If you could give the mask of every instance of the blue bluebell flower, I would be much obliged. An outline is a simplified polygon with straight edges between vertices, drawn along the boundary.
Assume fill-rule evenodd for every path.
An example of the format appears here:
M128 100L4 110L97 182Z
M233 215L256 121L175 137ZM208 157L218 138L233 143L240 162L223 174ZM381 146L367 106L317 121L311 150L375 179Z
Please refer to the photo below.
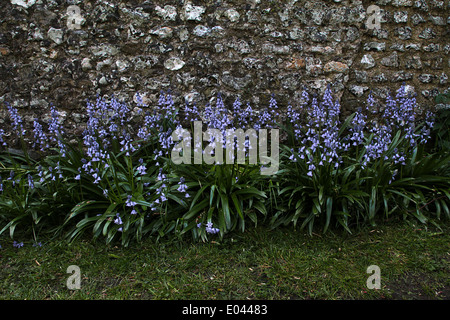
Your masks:
M49 148L48 139L46 135L43 131L43 128L41 124L36 119L33 123L33 128L34 126L33 133L33 137L34 139L32 147L35 148L39 145L39 149L40 151L44 151Z
M205 230L207 233L214 234L216 234L221 231L217 228L213 228L213 224L212 222L208 222L206 225Z
M13 130L17 133L19 137L24 136L26 132L23 127L23 121L16 108L12 107L9 103L6 103L9 113L11 121L12 127L13 125Z
M18 248L20 248L24 246L23 242L19 242L15 241L13 243L13 247Z
M0 129L0 144L4 147L6 148L7 147L7 143L4 141L3 137L5 133L6 132L2 129Z
M126 206L131 207L133 207L137 205L137 203L132 200L132 195L128 195L127 197L126 204L125 202Z
M139 165L136 169L139 175L145 175L146 173L146 167L144 163L143 164L143 159L141 159L143 158L139 159L140 167Z
M62 136L64 132L60 123L59 122L59 114L55 107L51 105L51 117L49 125L49 131L51 134L49 138L49 139L57 144L59 148L59 152L62 157L65 157L66 153L66 147L62 140Z
M35 185L34 186L34 181L31 175L32 174L28 174L28 186L30 189L34 189Z

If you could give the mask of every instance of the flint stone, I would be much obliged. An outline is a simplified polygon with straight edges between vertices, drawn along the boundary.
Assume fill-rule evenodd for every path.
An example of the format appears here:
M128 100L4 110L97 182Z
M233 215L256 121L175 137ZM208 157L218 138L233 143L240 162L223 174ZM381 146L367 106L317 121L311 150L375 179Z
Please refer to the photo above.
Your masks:
M420 14L416 13L412 16L411 15L411 20L414 26L415 25L419 25L417 24L421 23L425 22L425 20Z
M369 69L372 68L376 65L376 63L374 59L370 54L367 54L363 56L361 60L361 63L365 69Z
M325 64L324 69L325 72L336 72L341 73L339 72L344 72L348 71L349 68L348 65L341 62L333 61L332 61Z
M326 31L320 31L315 27L310 27L312 28L308 28L309 37L312 41L317 42L323 42L327 41L328 37L328 32Z
M237 90L241 90L249 85L252 81L252 77L248 74L244 77L234 77L229 74L224 74L222 78L222 80L224 84Z
M164 66L166 69L174 71L177 70L182 69L185 64L186 63L179 58L175 57L171 57L164 62Z
M404 44L396 43L395 43L389 48L392 50L403 52L405 51Z
M201 94L195 91L194 91L185 95L184 98L186 104L193 105L198 104L201 100Z
M200 6L194 6L190 3L188 3L184 8L184 19L188 21L201 21L202 17L202 15L206 10L204 7Z
M201 25L197 25L194 29L193 32L193 34L199 37L206 37L211 33L211 29L209 27Z
M229 9L225 11L225 15L231 22L235 22L239 20L240 16L240 14L234 9Z
M402 82L407 80L411 80L413 78L413 74L408 72L400 71L395 73L392 76L392 82Z
M392 5L397 7L404 6L411 6L413 5L413 1L411 0L393 0L392 3Z
M156 14L165 20L175 21L176 20L177 12L175 7L170 5L165 5L164 8L159 7L161 6L156 6L155 8Z
M63 39L64 31L61 29L57 29L52 27L48 30L47 34L50 39L58 45L62 43L63 43Z
M407 23L408 19L408 12L406 11L401 11L397 12L394 12L394 19L395 23Z
M406 64L406 68L409 69L421 69L422 67L422 62L420 56L413 56L408 60L407 60Z
M368 82L368 73L365 71L358 70L354 70L355 80L359 83L364 83Z
M226 34L226 32L224 28L220 26L213 26L215 27L211 28L211 35L214 37L221 38L225 36Z
M367 86L365 86L351 85L349 89L349 91L353 94L358 97L361 97L364 93L366 91L369 89Z
M173 33L173 29L169 27L162 27L160 28L155 30L151 30L150 33L151 34L155 35L162 39L168 38L172 37Z
M397 67L399 66L398 59L398 55L396 51L395 51L389 56L384 58L379 62L383 65L389 67Z
M94 56L102 58L116 55L119 51L117 48L111 45L105 44L101 44L103 45L95 46L90 48Z
M289 46L281 46L275 45L271 43L264 43L262 47L262 51L267 53L282 54L289 54L290 50Z
M121 60L117 60L116 63L115 62L118 72L122 73L126 71L127 71L130 66L130 65L127 61Z
M179 35L180 41L184 42L184 41L188 40L189 36L189 31L185 28L183 28L179 30Z
M413 50L417 51L420 50L421 45L420 44L408 43L410 44L406 44L405 49L408 50Z
M303 29L298 27L294 27L290 32L289 30L289 38L293 40L303 40L305 35L305 33Z
M36 3L36 0L26 0L28 1L20 0L11 0L11 4L16 5L18 5L27 9L28 8L32 6Z
M432 43L428 45L424 47L423 46L423 50L427 52L435 52L439 51L440 47L440 45L438 44Z
M379 74L378 74L372 77L372 81L378 83L380 83L388 81L388 80L385 74L383 73Z
M292 58L286 65L286 69L292 70L296 70L300 69L305 68L306 64L305 59L301 58Z
M419 34L419 38L420 38L428 40L436 37L436 34L432 28L426 28Z
M423 11L428 12L429 10L428 4L427 4L426 0L417 0L416 2L415 0L414 7L417 8L418 8L422 10Z
M443 26L447 23L446 22L443 17L438 16L434 16L430 15L429 18L430 21L435 25Z
M91 60L90 58L84 58L81 62L81 66L83 71L86 71L92 69Z
M412 36L412 29L409 27L401 27L395 29L395 33L399 38L399 39L403 40L407 40L411 38Z
M422 74L418 76L418 80L423 83L431 83L433 81L434 77L434 75L430 74Z
M369 51L385 51L386 45L384 42L369 42L364 44L364 50Z

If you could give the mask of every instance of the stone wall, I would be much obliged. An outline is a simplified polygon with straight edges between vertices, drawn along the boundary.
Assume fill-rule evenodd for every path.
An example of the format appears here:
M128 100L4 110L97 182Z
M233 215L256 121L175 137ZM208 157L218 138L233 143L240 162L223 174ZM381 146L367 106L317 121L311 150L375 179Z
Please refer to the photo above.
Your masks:
M156 103L160 90L171 90L179 103L196 103L201 106L215 98L219 90L228 105L238 96L255 107L267 107L270 94L274 93L280 105L296 102L303 86L320 91L330 82L346 113L360 105L371 89L376 97L384 98L389 90L397 89L403 82L414 87L418 95L418 102L425 107L433 106L433 97L448 89L450 38L450 0L379 0L375 1L345 0L208 0L204 1L164 0L145 1L15 0L1 0L0 50L0 102L6 101L23 111L28 121L48 114L50 102L62 110L68 127L80 126L86 99L95 99L96 94L116 96L130 101L138 90L148 104ZM366 10L373 3L381 9L380 29L368 29L365 23L372 17ZM79 12L74 11L72 5L77 5Z

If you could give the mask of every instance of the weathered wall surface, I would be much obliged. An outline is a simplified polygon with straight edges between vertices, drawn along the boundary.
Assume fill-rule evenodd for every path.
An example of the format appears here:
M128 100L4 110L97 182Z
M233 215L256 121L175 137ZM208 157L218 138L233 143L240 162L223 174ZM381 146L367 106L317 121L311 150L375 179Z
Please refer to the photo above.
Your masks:
M66 126L80 126L86 99L95 99L96 94L113 94L129 101L138 90L149 104L156 103L159 92L170 88L180 103L188 102L203 105L221 92L227 102L233 101L237 96L257 107L267 106L270 94L274 93L280 105L294 103L304 85L319 90L331 83L345 110L351 111L373 90L375 96L384 97L389 89L396 89L404 82L415 87L420 105L431 106L435 95L448 89L450 38L450 1L428 0L296 0L277 1L269 0L208 0L204 1L164 0L145 1L13 0L0 0L0 102L7 101L22 110L28 120L48 113L50 102L65 112ZM366 10L372 3L380 7L382 16L380 29L368 29L365 24L370 17ZM76 4L80 9L78 16L67 8Z

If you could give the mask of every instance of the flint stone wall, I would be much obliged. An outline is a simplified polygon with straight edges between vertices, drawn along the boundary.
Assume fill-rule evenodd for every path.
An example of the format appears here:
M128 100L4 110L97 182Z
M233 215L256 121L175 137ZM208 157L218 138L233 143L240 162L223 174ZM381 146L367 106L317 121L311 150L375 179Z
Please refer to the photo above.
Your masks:
M82 126L86 99L94 100L97 94L114 96L130 102L136 92L140 92L149 105L156 104L160 90L170 89L179 105L187 103L203 106L221 92L228 107L237 96L257 108L266 107L272 92L282 107L299 99L303 86L322 92L329 82L339 98L345 115L351 112L365 100L370 89L377 98L384 98L389 91L397 89L403 82L415 88L419 105L424 108L432 107L434 96L449 90L450 44L450 0L379 0L375 1L345 0L289 0L283 1L261 0L151 1L1 0L0 51L0 103L6 101L19 109L29 124L36 117L48 117L51 102L61 111L67 131ZM381 9L381 29L367 29L366 24L371 15L366 10L373 3ZM76 21L68 8L72 5L78 6L80 19ZM0 125L7 120L4 105ZM75 21L80 27L74 28Z

